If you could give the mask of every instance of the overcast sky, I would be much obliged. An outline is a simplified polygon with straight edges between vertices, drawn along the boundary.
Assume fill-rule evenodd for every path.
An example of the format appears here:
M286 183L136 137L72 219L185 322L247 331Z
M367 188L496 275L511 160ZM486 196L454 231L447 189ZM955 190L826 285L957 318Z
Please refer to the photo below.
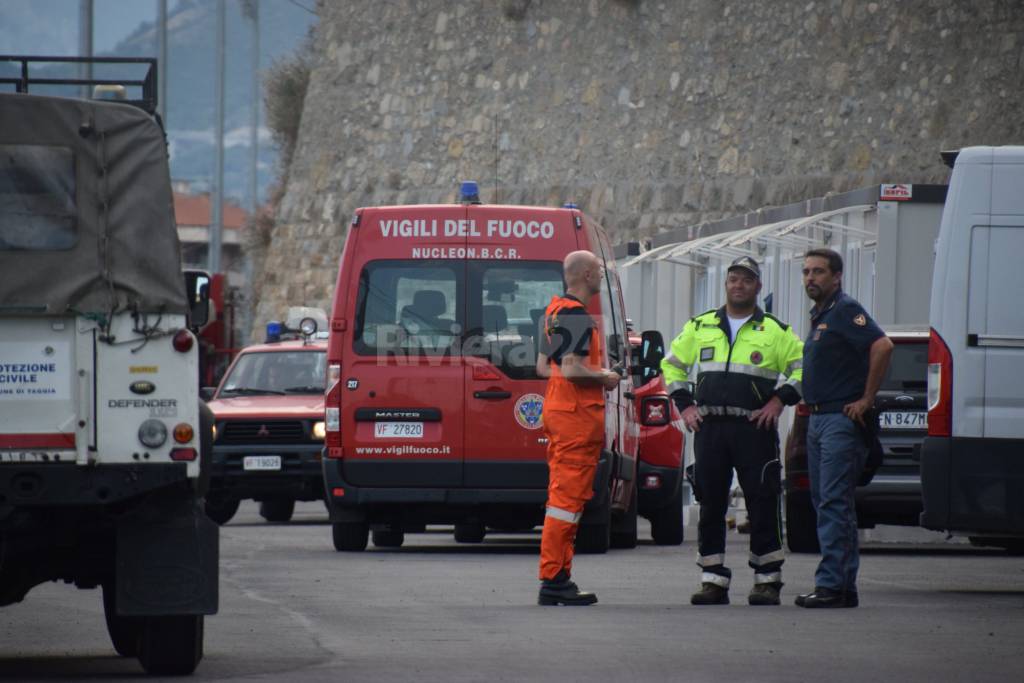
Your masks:
M0 0L0 54L14 54L66 56L78 54L80 0ZM144 21L156 22L157 0L94 0L94 54L110 51ZM177 4L177 0L168 0L169 11Z

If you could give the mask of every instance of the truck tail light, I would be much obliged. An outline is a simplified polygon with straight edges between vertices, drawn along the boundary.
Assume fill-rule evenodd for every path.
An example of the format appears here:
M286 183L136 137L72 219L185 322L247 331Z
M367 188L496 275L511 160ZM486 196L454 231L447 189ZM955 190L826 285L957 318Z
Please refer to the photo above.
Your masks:
M340 408L336 407L325 407L325 428L326 432L340 432Z
M174 448L170 454L171 460L176 461L194 461L197 457L197 451L193 448Z
M173 430L173 436L175 441L182 444L190 442L193 439L194 431L191 425L187 423L178 423Z
M641 418L642 424L649 426L662 426L670 423L671 418L669 398L660 396L658 397L648 397L643 399L641 413Z
M328 459L339 459L343 458L343 447L327 447L327 455Z
M938 332L931 327L930 332L928 351L927 393L928 407L928 436L947 437L952 436L952 356L947 345Z
M194 341L194 336L186 329L181 329L172 337L172 346L176 351L184 353L192 349Z

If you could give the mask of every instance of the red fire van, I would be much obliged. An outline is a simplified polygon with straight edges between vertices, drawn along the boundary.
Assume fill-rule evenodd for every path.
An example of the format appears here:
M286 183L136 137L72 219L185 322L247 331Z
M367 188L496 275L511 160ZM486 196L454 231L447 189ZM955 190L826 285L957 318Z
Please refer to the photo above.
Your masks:
M323 469L336 550L365 550L371 529L375 546L400 546L406 533L429 523L453 523L458 542L480 542L488 529L528 529L542 522L547 482L542 412L545 383L535 372L540 317L553 296L563 294L562 259L571 251L587 248L603 260L607 272L602 291L587 308L600 325L606 366L630 364L622 298L610 243L601 226L575 208L482 205L471 200L460 204L379 207L356 210L342 256L330 324ZM604 552L609 547L633 547L636 543L638 422L628 374L617 389L606 395L606 441L595 482L595 495L585 511L577 541L579 552ZM475 194L464 186L463 196Z

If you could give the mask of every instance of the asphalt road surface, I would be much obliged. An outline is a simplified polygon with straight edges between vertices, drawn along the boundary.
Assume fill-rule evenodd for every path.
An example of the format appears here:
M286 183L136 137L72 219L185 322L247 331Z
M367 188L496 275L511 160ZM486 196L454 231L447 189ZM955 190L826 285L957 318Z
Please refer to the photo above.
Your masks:
M335 553L322 505L300 504L293 523L273 525L263 522L250 502L222 532L220 614L206 619L205 655L193 680L356 681L861 681L1024 681L1024 559L954 543L903 544L872 542L864 549L860 578L861 608L849 610L805 610L792 605L793 596L811 587L816 557L792 554L786 562L783 606L750 608L745 601L753 577L746 565L746 536L730 535L729 557L735 574L731 606L691 607L688 599L698 582L695 543L662 549L645 542L635 550L576 558L575 578L583 588L598 592L600 603L588 608L536 606L538 533L489 535L482 545L456 545L448 529L408 535L404 548L353 553ZM0 678L16 681L143 679L138 661L118 658L109 643L103 620L100 593L51 583L33 590L23 603L0 609ZM641 538L649 538L649 527L641 520Z

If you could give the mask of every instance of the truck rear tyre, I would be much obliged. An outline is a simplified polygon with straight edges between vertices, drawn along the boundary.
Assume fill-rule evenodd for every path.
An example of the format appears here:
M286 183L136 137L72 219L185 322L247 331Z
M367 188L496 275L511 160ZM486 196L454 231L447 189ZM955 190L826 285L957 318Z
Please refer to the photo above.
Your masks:
M637 547L637 534L638 492L634 491L629 507L622 516L614 521L610 534L610 547L618 549L629 549Z
M204 504L204 508L207 516L219 525L225 524L233 518L240 506L240 500L234 499L228 499L213 497L206 497Z
M144 670L151 675L175 676L192 674L203 656L204 615L174 616L142 617L143 625L139 639L139 647L138 658Z
M295 504L295 500L291 499L273 499L260 502L259 514L268 522L288 522L293 516Z
M401 547L404 542L404 532L399 529L382 529L372 531L372 539L375 547L397 548Z
M486 533L485 525L481 522L464 522L460 523L456 523L454 529L454 540L459 543L480 543L484 540Z
M684 542L684 525L682 503L682 486L674 495L668 505L657 510L651 515L651 536L656 546L678 546Z
M365 522L334 522L332 526L332 536L335 549L340 552L360 552L366 549L369 538L369 525Z
M142 626L143 618L119 616L116 612L116 589L114 583L104 583L102 589L102 597L106 624L115 652L124 657L137 657L139 649L139 637Z
M791 552L802 553L819 553L820 549L816 527L816 514L811 503L809 493L799 492L787 494L785 498L786 522L785 526L787 546Z

